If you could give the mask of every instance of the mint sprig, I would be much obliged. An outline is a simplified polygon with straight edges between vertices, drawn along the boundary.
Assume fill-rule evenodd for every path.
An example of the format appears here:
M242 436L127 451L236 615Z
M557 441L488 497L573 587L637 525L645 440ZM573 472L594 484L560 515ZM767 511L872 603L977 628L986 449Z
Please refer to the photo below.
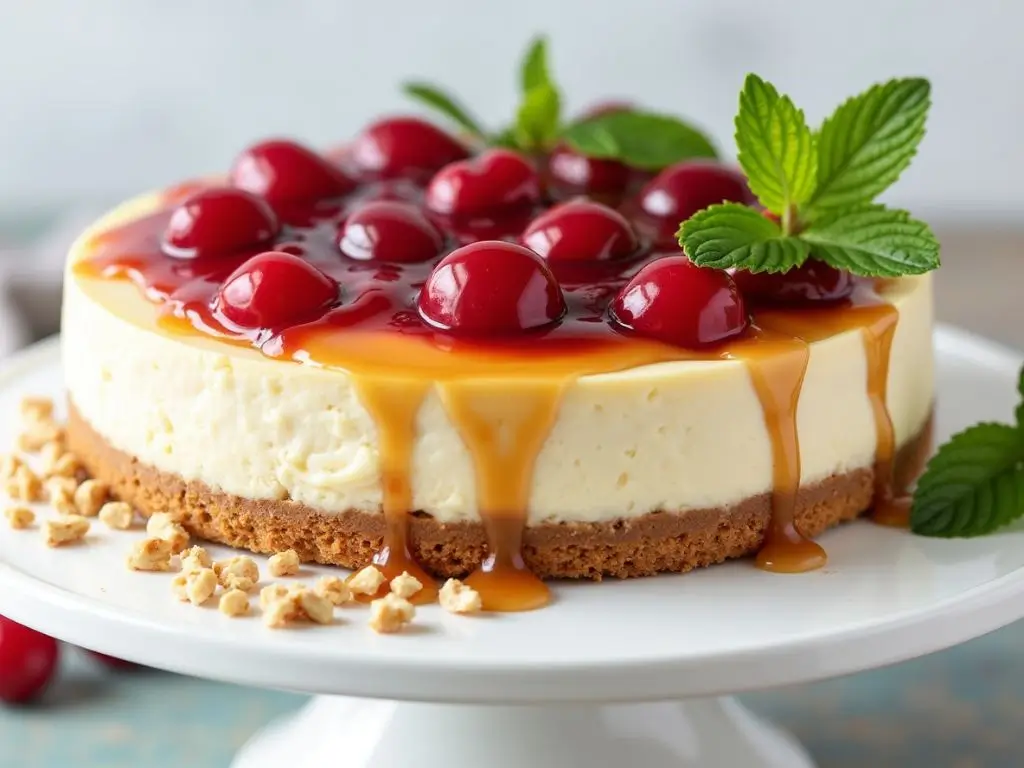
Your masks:
M486 133L479 123L453 98L438 88L429 84L418 82L409 82L403 85L403 90L405 94L442 114L471 135L482 140L487 140Z
M746 205L728 203L709 207L684 222L682 236L688 243L687 252L691 260L703 266L726 269L739 259L755 271L775 273L786 271L792 263L806 260L810 245L803 240L785 235L779 224Z
M638 169L656 171L685 159L696 158L714 158L717 154L711 140L701 131L677 118L645 111L617 111L583 120L567 127L561 136L571 148L580 153L591 157L617 160Z

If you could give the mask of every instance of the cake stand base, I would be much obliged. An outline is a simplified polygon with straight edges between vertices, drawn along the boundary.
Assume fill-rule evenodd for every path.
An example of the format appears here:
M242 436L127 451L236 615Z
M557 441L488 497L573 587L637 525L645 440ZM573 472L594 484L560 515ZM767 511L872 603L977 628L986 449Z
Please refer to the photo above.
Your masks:
M302 768L331 765L347 768L444 768L480 766L494 768L712 768L814 768L811 759L793 738L767 724L730 698L701 699L664 703L595 706L577 705L509 706L427 704L319 696L290 718L271 725L248 742L235 759L232 768Z

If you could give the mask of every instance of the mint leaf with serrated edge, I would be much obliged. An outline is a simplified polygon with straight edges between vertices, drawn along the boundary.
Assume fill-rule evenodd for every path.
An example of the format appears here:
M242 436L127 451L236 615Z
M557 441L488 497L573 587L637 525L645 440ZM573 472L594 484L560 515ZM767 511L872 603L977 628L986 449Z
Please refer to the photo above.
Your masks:
M676 118L649 112L637 111L620 111L585 119L566 128L561 136L572 149L584 155L601 159L612 159L640 169L656 171L674 163L691 158L715 158L717 154L711 140L700 130Z
M538 37L532 41L522 61L520 74L522 94L527 94L536 87L544 85L553 85L548 64L547 41L545 37Z
M905 211L887 208L881 205L865 205L849 210L835 212L815 221L800 235L801 239L809 243L816 257L837 268L865 276L890 277L924 273L936 268L940 264L938 242L928 225L914 219Z
M517 119L513 134L518 145L525 149L544 149L553 142L558 133L560 110L560 97L558 91L549 84L540 84L525 94L517 113Z
M717 268L739 267L754 272L784 272L803 263L809 255L809 245L798 238L785 235L778 224L751 208L737 203L723 203L704 209L683 223L678 233L679 241L690 260L698 266Z
M429 84L420 82L410 82L403 85L404 93L443 115L475 137L486 140L486 132L474 118L452 97L448 95L438 88Z
M789 97L779 94L775 87L753 74L748 74L740 98L739 109L735 121L739 163L747 176L750 188L767 209L782 216L784 229L789 230L789 220L795 208L808 200L814 191L817 159L814 148L814 138L801 110L797 109Z
M808 206L813 211L822 211L871 201L895 182L910 163L925 132L925 124L930 102L930 83L920 78L890 80L844 102L824 123L818 136L817 147L818 160L816 188Z

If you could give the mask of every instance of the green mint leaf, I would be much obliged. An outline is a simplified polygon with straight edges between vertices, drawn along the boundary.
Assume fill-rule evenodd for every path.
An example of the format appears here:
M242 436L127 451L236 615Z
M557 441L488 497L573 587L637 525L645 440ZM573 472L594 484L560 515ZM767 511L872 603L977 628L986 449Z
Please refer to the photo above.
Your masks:
M575 151L594 158L613 159L643 170L658 171L669 165L690 158L715 158L717 154L709 138L701 131L676 118L642 111L622 111L601 115L578 122L563 130L562 137Z
M489 146L511 149L516 149L520 146L516 136L516 131L515 127L508 127L491 136L488 141Z
M712 206L694 215L682 224L678 233L679 241L690 260L699 266L723 269L735 267L755 272L784 272L803 263L811 250L806 243L795 237L785 235L778 224L750 207L734 203L725 203Z
M537 37L531 43L525 55L521 65L521 90L524 96L534 89L540 86L554 86L550 73L548 62L547 41L545 37Z
M814 148L814 137L805 120L804 115L787 96L780 95L773 85L750 73L745 81L735 122L735 137L739 153L738 160L746 175L751 189L763 205L772 212L788 217L793 207L801 205L810 199L815 187L817 158Z
M926 118L930 103L930 84L926 79L894 79L874 86L865 92L846 101L824 122L818 137L817 187L809 205L815 212L869 202L894 183L911 161L924 134Z
M859 275L875 277L893 277L925 273L939 266L939 244L928 225L914 219L905 211L887 208L881 205L863 205L849 210L833 212L816 220L800 234L801 239L809 243L816 257L839 269L844 269Z
M918 481L911 513L911 528L916 534L938 537L967 537L987 534L1024 515L1024 431L1003 424L983 423L971 427L953 437L939 449Z
M551 84L543 84L535 87L526 93L518 111L514 133L518 146L525 151L542 150L552 144L558 133L560 110L560 97L558 92Z
M460 106L456 100L439 89L426 83L412 82L404 84L403 89L405 94L442 114L473 136L482 139L486 139L486 133L480 125L465 109Z
M1022 367L1019 377L1018 386L1018 392L1021 398L1021 400L1015 412L1015 416L1018 429L1024 431L1024 367Z

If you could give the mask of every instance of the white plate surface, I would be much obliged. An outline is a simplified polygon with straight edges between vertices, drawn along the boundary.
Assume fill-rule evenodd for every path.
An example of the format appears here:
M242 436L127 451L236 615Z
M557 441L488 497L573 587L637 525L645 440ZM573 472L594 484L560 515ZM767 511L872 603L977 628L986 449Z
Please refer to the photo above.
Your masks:
M0 613L71 642L156 667L249 684L316 692L401 699L508 702L642 700L738 691L806 681L894 662L963 642L1024 616L1024 528L974 540L932 540L860 521L831 532L821 539L831 558L825 570L803 575L777 575L756 570L749 562L737 562L682 576L555 586L556 604L542 611L466 618L447 615L434 605L419 609L415 632L381 637L365 627L366 609L339 609L337 625L290 631L265 630L258 618L231 621L212 608L198 609L172 600L168 574L133 574L125 568L124 555L139 532L115 532L95 523L87 545L56 550L45 547L38 532L17 532L0 525ZM1015 381L1020 355L959 331L941 328L936 334L939 385L937 439L981 419L1009 420L1016 402ZM23 394L62 394L57 344L51 340L11 359L0 374L0 447L13 442L18 401ZM332 569L307 567L301 577L308 579Z

